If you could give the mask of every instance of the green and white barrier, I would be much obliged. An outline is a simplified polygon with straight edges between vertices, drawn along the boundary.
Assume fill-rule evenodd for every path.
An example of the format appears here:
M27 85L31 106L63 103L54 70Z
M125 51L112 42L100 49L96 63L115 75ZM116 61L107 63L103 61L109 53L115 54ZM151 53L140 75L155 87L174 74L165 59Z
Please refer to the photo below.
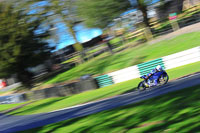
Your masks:
M174 68L185 65L196 62L200 61L200 47L196 47L191 49L190 49L180 52L167 56L163 57L162 58L164 62L166 70Z
M143 63L133 66L123 69L97 77L96 78L97 81L100 87L108 86L109 85L126 81L137 78L148 73L158 65L160 65L166 70L189 64L192 63L200 61L200 46L198 47L197 47L180 52L170 55L160 58Z
M162 58L159 58L157 59L143 63L137 65L139 69L140 73L140 76L148 74L149 72L157 66L160 65L164 68L165 68L164 63Z
M137 64L136 66L132 66L124 69L121 69L121 70L106 74L112 77L114 83L118 83L129 80L134 79L140 77L140 73L138 69Z
M102 75L100 76L99 76L95 78L98 84L98 85L100 88L108 86L113 84L114 83L111 76L107 75Z

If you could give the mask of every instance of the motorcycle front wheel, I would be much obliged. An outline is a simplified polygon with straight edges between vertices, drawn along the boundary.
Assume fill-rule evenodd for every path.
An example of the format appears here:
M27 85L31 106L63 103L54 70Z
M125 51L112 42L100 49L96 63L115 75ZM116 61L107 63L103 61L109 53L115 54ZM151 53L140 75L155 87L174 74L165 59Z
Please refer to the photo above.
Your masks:
M161 75L161 78L160 76L159 81L160 85L168 84L167 83L169 79L169 77L166 73L166 75Z

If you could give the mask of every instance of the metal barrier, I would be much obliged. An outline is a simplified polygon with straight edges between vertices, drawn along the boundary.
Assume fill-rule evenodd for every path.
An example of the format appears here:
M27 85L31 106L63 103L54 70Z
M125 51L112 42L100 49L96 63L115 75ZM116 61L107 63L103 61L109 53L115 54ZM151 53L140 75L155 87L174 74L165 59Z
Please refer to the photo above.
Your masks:
M111 76L107 75L101 75L103 76L99 76L95 78L98 84L98 85L100 88L108 86L113 84L113 81Z

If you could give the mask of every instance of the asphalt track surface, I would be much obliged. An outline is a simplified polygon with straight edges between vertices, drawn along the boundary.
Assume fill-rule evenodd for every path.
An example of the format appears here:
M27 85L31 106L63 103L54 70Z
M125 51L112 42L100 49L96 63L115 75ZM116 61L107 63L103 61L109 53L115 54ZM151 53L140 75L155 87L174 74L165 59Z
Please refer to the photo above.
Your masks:
M134 103L154 97L168 93L173 91L180 90L184 88L195 86L200 84L200 75L199 73L197 74L170 82L166 85L140 92L139 91L135 91L125 94L106 99L94 102L92 102L85 104L75 106L68 108L63 109L47 113L38 114L32 115L17 116L7 115L0 114L0 132L2 133L22 131L25 130L38 127L57 122L73 118L80 117L95 113L102 111L107 110L126 105Z

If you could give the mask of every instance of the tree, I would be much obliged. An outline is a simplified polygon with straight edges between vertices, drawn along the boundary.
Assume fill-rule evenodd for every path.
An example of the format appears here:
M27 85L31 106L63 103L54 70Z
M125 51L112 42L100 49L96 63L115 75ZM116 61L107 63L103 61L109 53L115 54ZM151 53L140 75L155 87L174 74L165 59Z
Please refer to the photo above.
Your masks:
M81 22L81 21L77 19L76 14L76 8L74 5L75 0L36 0L38 1L32 0L23 0L19 1L16 1L16 6L19 10L22 7L26 7L26 13L28 13L32 12L32 17L36 17L41 16L47 21L45 21L46 25L51 25L52 29L54 25L59 22L64 23L68 29L68 31L72 36L75 42L76 43L72 46L74 47L76 51L82 51L83 49L82 45L79 43L76 35L76 31L74 29L75 25Z
M75 44L73 45L76 51L83 51L81 52L82 62L84 61L84 56L83 49L82 45L78 42L78 40L76 36L76 30L75 32L74 28L76 25L77 24L81 22L77 17L76 11L76 7L74 6L75 2L74 0L50 0L51 4L50 11L54 11L56 15L57 15L61 16L62 20L65 24L68 27L69 31L73 37L73 38L75 42Z
M14 9L12 5L8 5L4 3L0 3L0 59L0 76L1 78L5 78L11 76L12 74L16 74L18 78L18 80L22 82L26 87L30 87L32 82L31 83L32 73L28 71L28 67L33 67L44 62L45 60L49 58L50 54L50 53L53 48L49 46L47 42L45 42L45 39L48 38L49 34L47 30L38 30L41 25L41 20L40 18L36 19L30 19L25 13L24 15L22 11L14 11Z
M122 13L126 11L131 7L130 2L127 0L77 0L77 8L79 16L83 19L84 23L89 27L97 27L102 28L102 29L106 27L111 23L112 23L113 19L117 18Z
M143 18L143 20L145 25L149 27L150 26L148 17L147 12L147 6L153 1L151 0L137 0L137 2L129 0L78 0L77 4L78 8L78 12L81 18L82 17L84 20L85 24L89 27L95 27L104 28L108 26L113 20L114 19L120 16L120 14L126 11L130 8L137 8L142 12L144 20ZM132 4L132 5L130 4L131 2Z

